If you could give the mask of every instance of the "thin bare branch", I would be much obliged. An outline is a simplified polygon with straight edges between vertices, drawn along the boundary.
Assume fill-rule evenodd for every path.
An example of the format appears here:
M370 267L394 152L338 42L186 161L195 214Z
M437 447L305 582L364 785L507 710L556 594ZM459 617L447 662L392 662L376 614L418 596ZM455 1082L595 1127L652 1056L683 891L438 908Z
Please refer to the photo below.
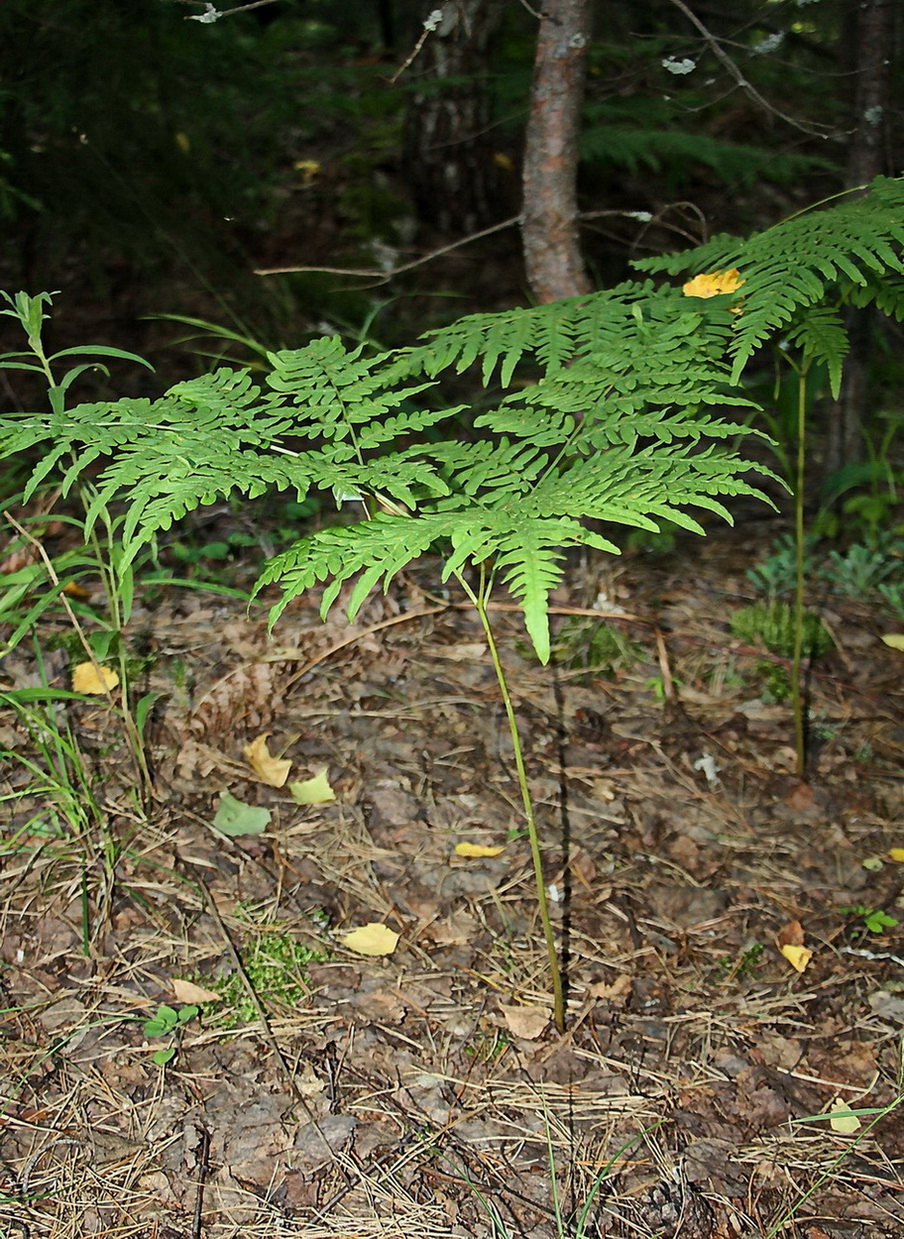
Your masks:
M298 266L262 269L256 269L255 275L269 275L295 273L321 273L373 278L381 282L387 282L395 276L418 267L460 247L484 237L520 224L522 216L518 215L508 219L434 250L419 258L386 271L382 269L355 269L319 266Z
M810 135L825 138L832 136L840 136L837 131L829 127L802 121L781 110L764 97L745 77L739 66L725 51L721 42L682 0L670 0L700 33L713 53L741 89L763 109L801 131Z

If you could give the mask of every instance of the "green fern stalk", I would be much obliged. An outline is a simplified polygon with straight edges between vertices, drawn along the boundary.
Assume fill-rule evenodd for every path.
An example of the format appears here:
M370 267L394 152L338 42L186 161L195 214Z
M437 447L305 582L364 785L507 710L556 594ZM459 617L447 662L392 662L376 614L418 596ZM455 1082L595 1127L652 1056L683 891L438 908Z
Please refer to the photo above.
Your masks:
M462 576L456 578L474 606L483 627L508 721L513 747L514 759L533 864L537 905L548 953L553 999L553 1015L555 1026L560 1033L565 1032L565 1012L564 989L554 931L550 915L542 853L534 805L527 774L516 714L488 613L487 604L491 587L485 568L481 566L479 590L473 591Z

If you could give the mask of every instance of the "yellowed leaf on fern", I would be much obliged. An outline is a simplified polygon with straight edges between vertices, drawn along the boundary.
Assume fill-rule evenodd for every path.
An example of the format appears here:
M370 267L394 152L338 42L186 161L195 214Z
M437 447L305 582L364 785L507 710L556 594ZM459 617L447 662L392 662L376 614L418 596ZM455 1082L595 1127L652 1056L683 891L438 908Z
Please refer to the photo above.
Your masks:
M904 634L898 633L889 633L882 636L882 641L889 647L900 651L904 650Z
M341 944L353 953L374 957L391 955L395 951L400 935L383 923L372 922L347 933L341 939Z
M463 842L456 845L454 849L454 854L459 857L474 859L478 858L493 857L499 856L504 850L504 846L492 846L475 844L467 842Z
M336 799L335 793L328 781L327 768L324 768L308 780L294 782L289 785L289 790L296 803L303 805L312 805L330 802Z
M119 685L119 677L112 669L89 662L82 662L72 668L72 687L74 692L90 695L103 695Z
M813 951L805 946L788 943L780 946L780 952L797 972L803 973L813 957Z
M714 272L697 275L682 286L682 292L687 296L706 298L737 291L745 282L741 277L737 267L722 271L718 270Z
M258 776L267 784L274 787L281 787L285 785L292 767L292 760L275 758L270 754L267 744L267 739L271 733L265 732L243 748L243 753L249 764Z

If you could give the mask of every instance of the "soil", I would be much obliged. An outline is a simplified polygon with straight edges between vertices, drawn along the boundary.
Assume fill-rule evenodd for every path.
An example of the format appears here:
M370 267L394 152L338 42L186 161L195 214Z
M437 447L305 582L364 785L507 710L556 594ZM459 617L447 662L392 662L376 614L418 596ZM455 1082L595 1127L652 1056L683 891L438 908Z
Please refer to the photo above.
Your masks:
M564 1035L551 1024L548 968L505 717L481 627L427 559L348 624L338 609L322 624L315 595L293 604L269 637L265 609L198 588L144 585L129 628L134 700L156 694L144 731L150 793L123 726L118 693L54 705L60 742L20 712L0 712L0 743L16 757L3 775L2 979L0 1232L11 1239L177 1239L605 1236L620 1239L853 1239L904 1235L904 1129L893 1106L902 1098L904 935L901 924L902 777L901 653L882 642L883 619L856 601L822 598L821 615L837 644L808 674L809 766L797 778L790 706L767 691L788 661L733 638L728 615L752 596L744 569L761 557L775 530L749 523L740 532L680 543L669 555L575 562L554 602L558 657L549 669L531 659L519 617L502 596L493 614L524 740L569 999ZM43 668L23 644L0 670L3 688L69 684L69 625L63 612L42 631ZM223 791L271 813L264 832L230 837L213 825ZM160 1006L191 1006L184 982L221 994L167 1036L145 1030ZM292 762L287 784L277 788L253 772L243 748L266 732L269 753ZM370 958L344 944L345 933L376 921L400 935L394 953ZM288 788L325 770L336 800L299 806ZM459 857L460 842L503 849L496 855ZM102 618L107 602L99 588L81 604ZM865 916L881 910L889 921L871 933Z

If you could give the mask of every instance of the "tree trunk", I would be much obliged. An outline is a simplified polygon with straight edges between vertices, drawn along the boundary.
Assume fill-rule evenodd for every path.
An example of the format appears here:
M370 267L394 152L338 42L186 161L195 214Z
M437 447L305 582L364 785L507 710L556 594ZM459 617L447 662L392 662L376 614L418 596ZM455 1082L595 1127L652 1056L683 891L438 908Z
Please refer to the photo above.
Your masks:
M440 10L439 25L425 36L424 45L406 72L416 83L407 112L403 145L403 171L420 219L447 234L470 233L498 221L494 208L499 171L488 138L491 115L489 76L492 45L501 21L505 0L446 0L445 4L428 3L423 11Z
M899 0L854 0L851 23L855 50L855 130L850 144L845 183L851 187L864 184L887 170L886 146L888 131L887 117L890 104L890 57L894 42L894 6ZM825 473L830 476L845 465L859 462L863 456L863 426L868 403L868 377L874 316L871 308L859 309L851 307L845 311L844 318L850 341L839 398L830 405L829 412Z
M578 232L576 185L580 115L583 92L586 51L590 38L591 0L546 0L545 11L540 20L524 154L522 235L527 276L533 295L541 303L586 293L591 287L580 251Z

